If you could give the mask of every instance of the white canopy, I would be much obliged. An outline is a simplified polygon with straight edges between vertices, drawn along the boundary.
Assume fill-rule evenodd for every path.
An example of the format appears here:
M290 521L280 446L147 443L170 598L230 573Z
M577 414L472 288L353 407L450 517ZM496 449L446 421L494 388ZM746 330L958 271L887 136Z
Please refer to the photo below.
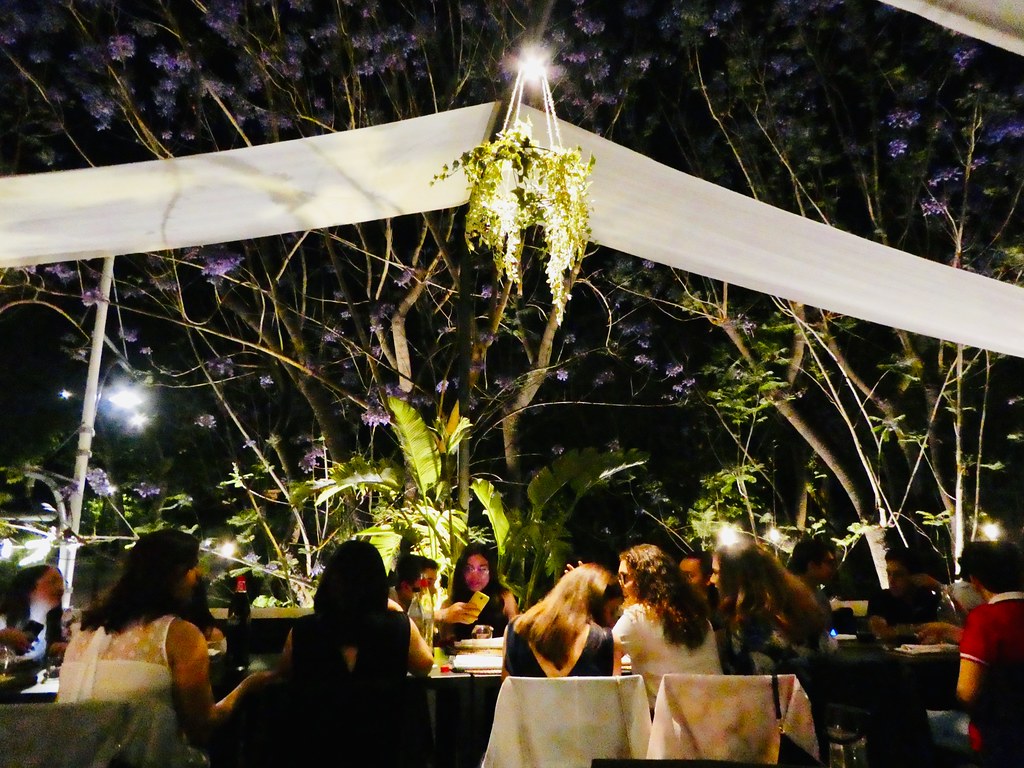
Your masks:
M912 12L946 27L1024 56L1024 2L1020 0L882 0L887 4Z
M498 104L485 104L420 118L331 135L177 159L0 179L0 268L226 242L458 206L467 201L466 183L458 178L431 183L442 167L489 136ZM594 242L640 257L783 298L948 341L1024 357L1024 289L912 256L775 208L672 169L582 129L562 123L563 143L581 147L597 159L591 189ZM534 125L543 125L543 116L533 111Z

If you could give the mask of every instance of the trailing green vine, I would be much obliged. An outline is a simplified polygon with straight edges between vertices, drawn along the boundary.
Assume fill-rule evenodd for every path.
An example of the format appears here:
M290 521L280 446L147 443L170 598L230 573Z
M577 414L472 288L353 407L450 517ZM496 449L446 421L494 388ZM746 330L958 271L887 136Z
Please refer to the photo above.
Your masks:
M587 192L594 159L583 161L580 149L546 148L533 141L530 123L517 120L492 141L486 142L465 153L449 167L445 167L439 178L447 178L462 169L471 187L466 223L467 246L471 252L490 251L500 273L521 289L522 271L521 257L526 230L534 226L543 232L543 246L540 250L559 325L570 296L571 276L583 260L590 235Z

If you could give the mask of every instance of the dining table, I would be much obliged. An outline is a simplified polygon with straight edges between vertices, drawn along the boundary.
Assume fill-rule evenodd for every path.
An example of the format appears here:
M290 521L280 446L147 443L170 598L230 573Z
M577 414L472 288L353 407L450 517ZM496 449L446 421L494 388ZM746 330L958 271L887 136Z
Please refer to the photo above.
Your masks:
M839 638L832 650L814 655L796 673L801 676L811 701L820 745L827 746L826 710L831 703L863 709L867 714L866 738L869 764L874 768L931 767L934 763L934 746L928 722L928 710L957 710L956 685L959 668L959 650L952 644L926 645L914 643L882 643L873 638L850 636Z

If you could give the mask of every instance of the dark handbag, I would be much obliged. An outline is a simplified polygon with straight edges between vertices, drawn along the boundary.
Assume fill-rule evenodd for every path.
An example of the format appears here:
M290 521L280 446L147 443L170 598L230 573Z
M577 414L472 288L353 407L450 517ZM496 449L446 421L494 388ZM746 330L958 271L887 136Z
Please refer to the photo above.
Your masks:
M783 720L780 697L778 675L772 673L772 690L775 713L780 739L779 754L777 764L791 766L823 766L824 764L796 743L787 735L783 731Z

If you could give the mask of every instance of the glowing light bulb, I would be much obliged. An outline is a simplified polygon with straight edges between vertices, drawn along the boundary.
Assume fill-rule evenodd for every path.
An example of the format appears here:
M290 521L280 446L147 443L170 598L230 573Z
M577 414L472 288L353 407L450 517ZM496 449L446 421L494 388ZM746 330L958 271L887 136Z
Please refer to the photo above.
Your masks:
M981 532L986 539L993 541L1000 539L1002 534L1001 528L998 523L990 522L981 526Z
M223 543L218 550L220 555L226 558L232 557L236 551L236 544L232 541Z
M720 546L730 546L739 542L739 535L736 529L731 526L725 525L720 528L717 535L717 541Z
M519 66L520 72L523 78L532 82L538 82L546 79L547 73L547 66L542 55L536 52L529 52L520 59Z
M144 398L138 391L128 388L122 388L111 393L107 396L107 400L117 408L125 410L134 410L143 404Z
M773 527L767 531L767 537L770 542L776 545L780 544L783 539L783 534L778 529Z

